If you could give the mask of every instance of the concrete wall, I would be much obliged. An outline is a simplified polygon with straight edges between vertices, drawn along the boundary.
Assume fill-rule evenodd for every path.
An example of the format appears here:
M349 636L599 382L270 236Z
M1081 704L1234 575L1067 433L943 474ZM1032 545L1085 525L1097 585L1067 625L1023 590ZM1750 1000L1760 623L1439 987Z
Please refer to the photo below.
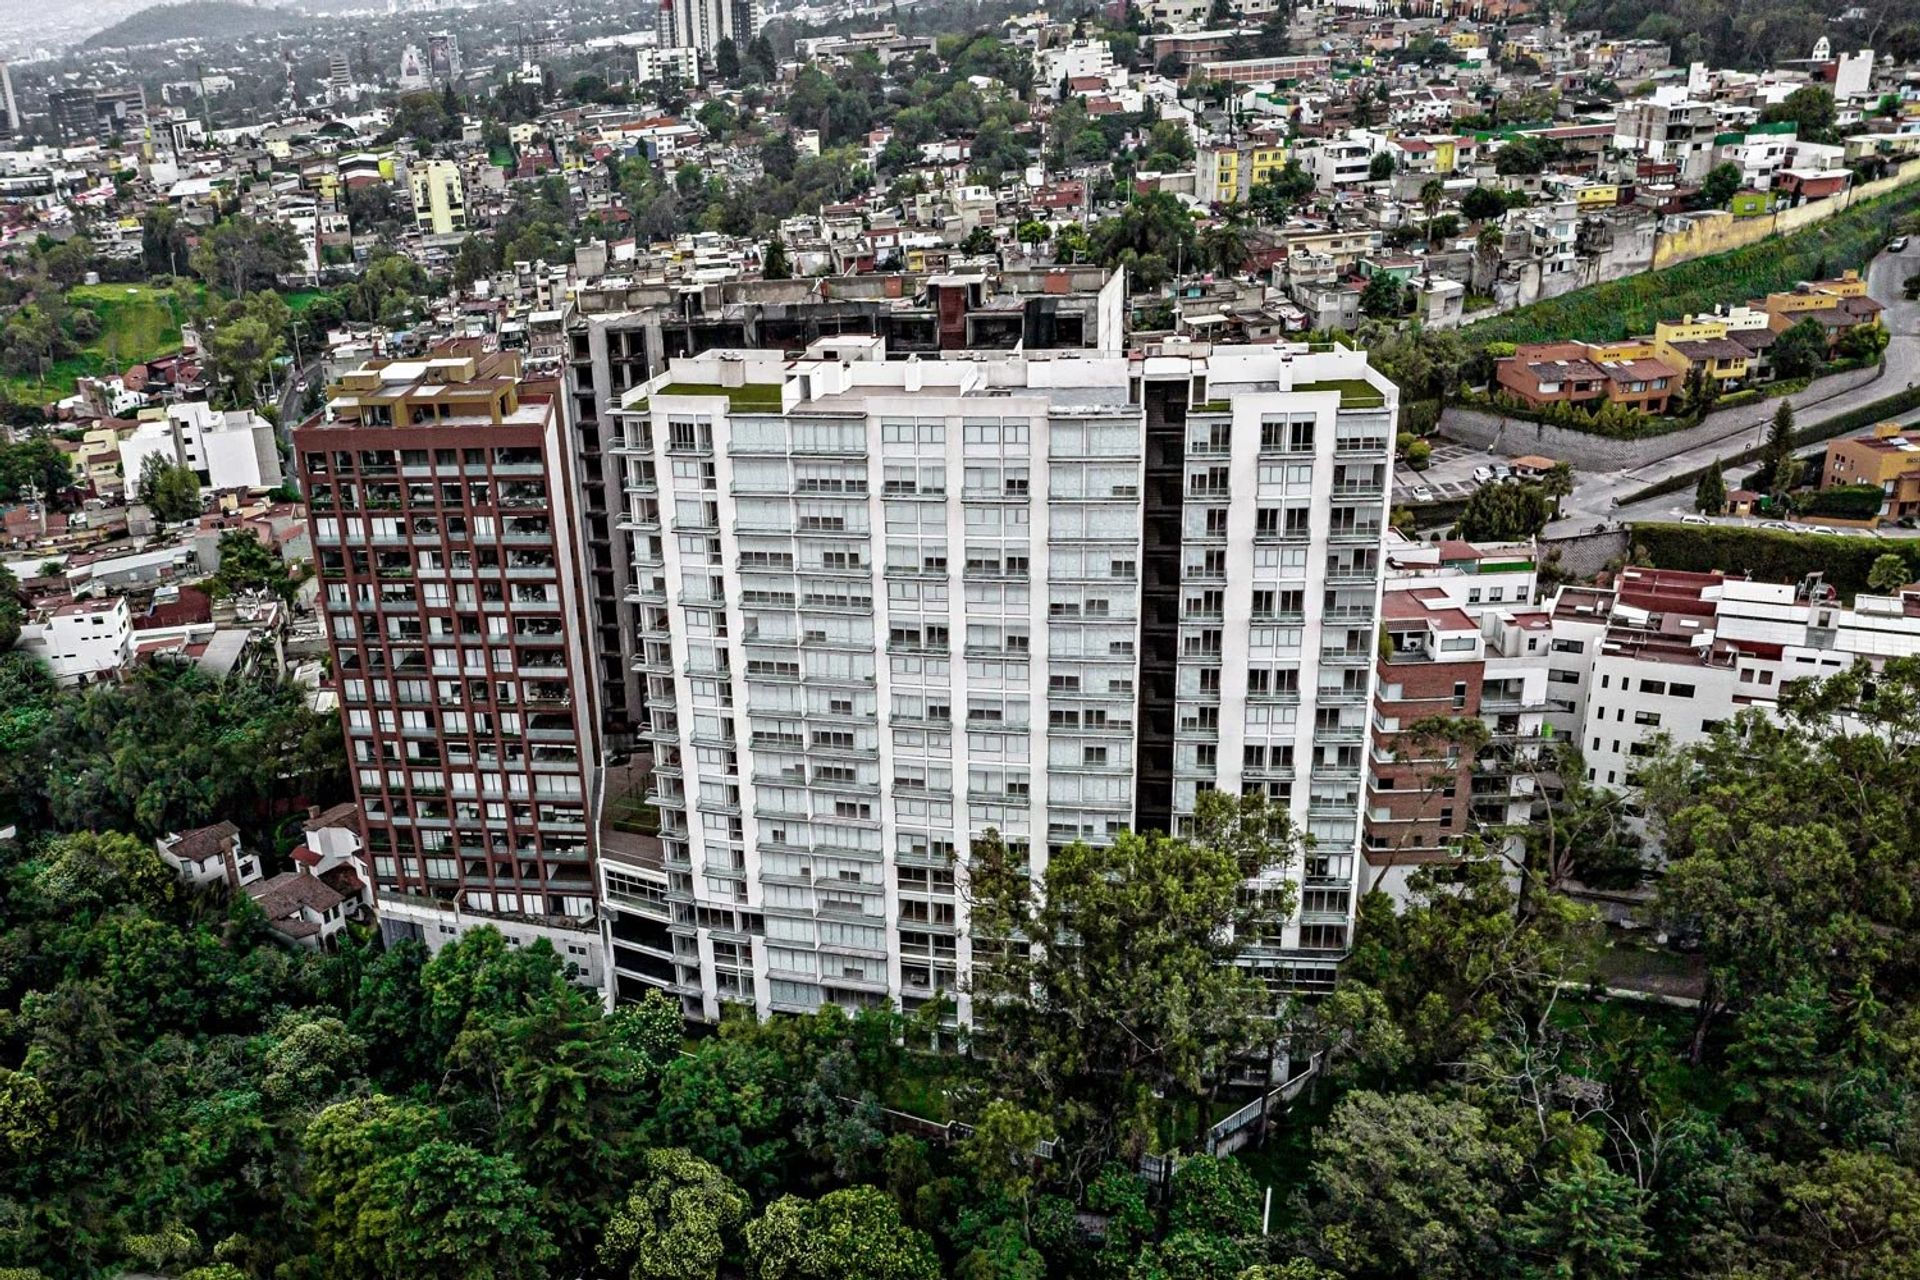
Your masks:
M1696 427L1648 438L1618 439L1543 423L1504 417L1494 411L1449 405L1442 414L1438 430L1450 439L1479 448L1491 448L1515 456L1532 453L1572 462L1576 469L1606 471L1639 467L1724 440L1753 444L1753 432L1771 419L1778 406L1778 399L1765 399L1757 403L1711 413ZM1797 414L1881 377L1882 365L1825 377L1791 399Z
M1660 235L1654 248L1652 267L1659 269L1711 254L1724 252L1821 222L1857 202L1887 193L1920 178L1920 160L1909 160L1886 178L1849 189L1837 197L1787 209L1772 215L1738 220L1722 210L1688 216L1686 226L1677 226Z
M1628 530L1613 529L1605 532L1579 534L1563 537L1537 539L1540 564L1557 564L1561 571L1581 580L1589 579L1603 570L1613 561L1624 559L1628 553L1630 540Z

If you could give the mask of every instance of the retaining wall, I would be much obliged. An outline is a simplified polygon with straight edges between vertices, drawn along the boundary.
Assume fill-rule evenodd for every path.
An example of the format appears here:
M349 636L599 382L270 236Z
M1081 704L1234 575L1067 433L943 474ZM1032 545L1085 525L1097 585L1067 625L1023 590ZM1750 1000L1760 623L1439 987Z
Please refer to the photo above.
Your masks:
M1657 269L1742 247L1821 222L1861 201L1886 194L1920 177L1920 160L1909 160L1883 179L1849 188L1838 196L1783 210L1774 214L1737 220L1724 211L1707 211L1668 221L1669 228L1656 238L1651 265Z
M1540 564L1556 563L1561 571L1579 580L1587 580L1604 570L1612 561L1625 559L1630 549L1630 538L1627 529L1619 528L1597 533L1585 533L1559 537L1540 537L1537 542Z

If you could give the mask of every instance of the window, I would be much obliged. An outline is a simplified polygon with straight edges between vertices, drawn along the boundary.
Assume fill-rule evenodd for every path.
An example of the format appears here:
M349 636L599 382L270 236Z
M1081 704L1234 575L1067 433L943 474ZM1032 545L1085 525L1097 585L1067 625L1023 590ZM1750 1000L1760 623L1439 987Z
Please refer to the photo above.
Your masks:
M1664 695L1666 691L1666 683L1662 680L1651 680L1643 678L1640 682L1640 692L1658 695Z
M1584 642L1570 639L1554 639L1551 647L1553 652L1579 654L1584 652Z
M1658 727L1661 723L1661 716L1659 712L1645 711L1636 711L1634 715L1634 723L1641 726Z
M1670 683L1668 687L1668 696L1675 698L1694 698L1696 686L1688 683Z

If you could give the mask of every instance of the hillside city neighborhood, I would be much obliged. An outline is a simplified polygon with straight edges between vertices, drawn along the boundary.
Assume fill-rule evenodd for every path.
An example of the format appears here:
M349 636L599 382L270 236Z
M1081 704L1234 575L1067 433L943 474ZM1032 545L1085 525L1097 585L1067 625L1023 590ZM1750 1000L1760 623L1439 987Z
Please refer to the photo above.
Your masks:
M1754 0L1154 0L1031 8L998 0L495 3L192 0L8 19L0 44L0 1280L671 1277L1077 1280L1920 1276L1920 780L1920 248L1920 22L1901 8Z

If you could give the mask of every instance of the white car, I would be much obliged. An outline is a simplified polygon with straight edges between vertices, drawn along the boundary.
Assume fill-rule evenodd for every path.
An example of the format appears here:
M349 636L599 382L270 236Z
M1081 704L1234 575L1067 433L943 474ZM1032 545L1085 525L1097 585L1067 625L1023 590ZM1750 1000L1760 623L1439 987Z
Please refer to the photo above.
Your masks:
M1761 523L1758 528L1789 532L1794 532L1794 527L1786 522L1778 520L1769 520Z
M1698 514L1688 514L1681 517L1681 523L1689 525L1711 526L1714 522L1705 516Z
M1889 242L1887 246L1887 252L1894 254L1904 253L1908 246L1909 238L1905 236L1899 236Z
M1412 499L1417 502L1429 502L1433 500L1433 492L1426 484L1415 484L1410 491Z
M1493 470L1487 466L1481 466L1474 469L1473 478L1476 483L1484 484L1493 479Z
M1836 530L1831 527L1823 525L1811 525L1805 527L1804 531L1812 533L1832 536L1836 535Z

